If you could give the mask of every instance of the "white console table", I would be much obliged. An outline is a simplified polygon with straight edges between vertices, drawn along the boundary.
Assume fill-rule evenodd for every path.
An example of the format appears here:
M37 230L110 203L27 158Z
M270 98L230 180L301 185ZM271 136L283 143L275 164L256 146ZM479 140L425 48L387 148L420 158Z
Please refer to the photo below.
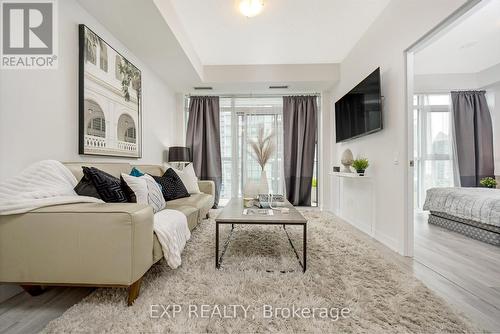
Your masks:
M335 180L334 187L337 187L337 197L334 201L334 210L336 215L340 218L353 225L364 232L372 236L374 232L375 212L375 192L373 179L369 176L360 176L356 173L351 173L335 172L330 174Z

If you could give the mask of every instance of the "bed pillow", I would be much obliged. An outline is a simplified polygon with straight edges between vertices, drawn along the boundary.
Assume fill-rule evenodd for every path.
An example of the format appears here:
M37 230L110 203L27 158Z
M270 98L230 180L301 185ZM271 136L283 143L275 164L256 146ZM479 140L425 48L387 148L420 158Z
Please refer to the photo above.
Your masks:
M120 179L117 178L105 172L94 167L82 167L83 172L86 177L91 180L95 187L100 197L104 202L117 203L125 203L129 202L124 190L122 187Z
M155 213L162 210L165 206L165 201L163 195L159 186L155 180L150 176L146 174L140 177L136 177L125 174L120 175L124 181L128 186L134 192L136 199L136 203L149 205L153 208L153 212Z
M163 196L166 201L172 200L180 198L189 197L190 195L187 190L178 174L170 167L161 177L156 176L152 176L155 181L160 184Z

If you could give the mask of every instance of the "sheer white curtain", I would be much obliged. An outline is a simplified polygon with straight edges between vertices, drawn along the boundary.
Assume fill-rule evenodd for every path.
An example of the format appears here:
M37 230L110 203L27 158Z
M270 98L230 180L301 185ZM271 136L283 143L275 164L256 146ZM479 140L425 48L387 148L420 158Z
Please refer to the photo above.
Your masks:
M414 96L414 143L415 169L415 206L420 209L424 204L427 189L434 187L452 187L457 185L455 179L456 172L454 170L456 166L455 160L453 126L451 108L451 100L449 94L419 94Z

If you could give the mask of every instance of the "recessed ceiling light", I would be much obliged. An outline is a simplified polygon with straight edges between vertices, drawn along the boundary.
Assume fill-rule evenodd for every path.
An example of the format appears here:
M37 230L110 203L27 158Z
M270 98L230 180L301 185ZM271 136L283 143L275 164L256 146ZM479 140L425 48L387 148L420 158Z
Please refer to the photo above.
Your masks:
M240 2L239 9L242 14L247 17L253 17L261 13L262 10L264 6L264 0L241 0Z

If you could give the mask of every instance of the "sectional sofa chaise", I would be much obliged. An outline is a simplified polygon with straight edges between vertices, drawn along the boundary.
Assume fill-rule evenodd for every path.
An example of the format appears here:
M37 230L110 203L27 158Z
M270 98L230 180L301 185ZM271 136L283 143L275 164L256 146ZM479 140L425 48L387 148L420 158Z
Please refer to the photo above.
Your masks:
M33 295L40 293L43 286L73 286L124 287L128 288L128 305L131 305L138 296L142 277L152 265L163 257L162 249L156 236L153 231L153 212L150 206L133 203L79 203L44 207L24 214L0 216L0 283L20 284L26 291ZM190 197L168 201L166 208L181 211L187 218L189 229L193 230L201 220L206 217L214 202L215 187L213 181L199 181L200 194L192 194ZM164 174L162 167L155 165L131 165L127 163L64 163L79 181L82 177L82 166L96 167L118 178L121 173L129 173L134 166L146 173L157 176Z

